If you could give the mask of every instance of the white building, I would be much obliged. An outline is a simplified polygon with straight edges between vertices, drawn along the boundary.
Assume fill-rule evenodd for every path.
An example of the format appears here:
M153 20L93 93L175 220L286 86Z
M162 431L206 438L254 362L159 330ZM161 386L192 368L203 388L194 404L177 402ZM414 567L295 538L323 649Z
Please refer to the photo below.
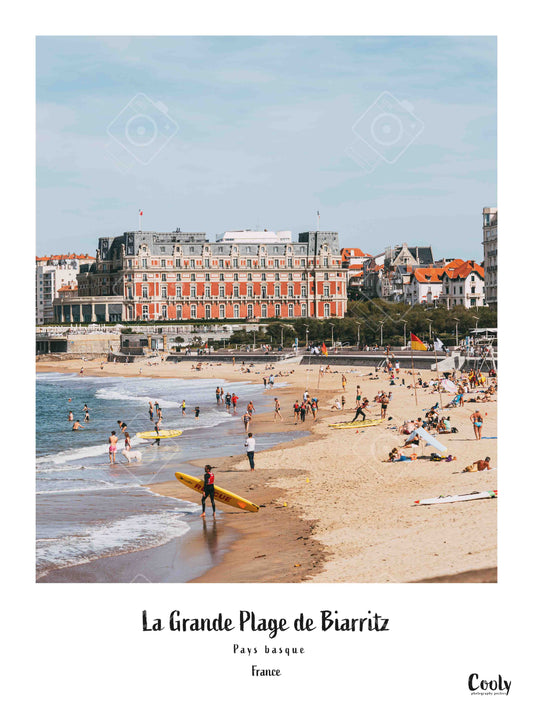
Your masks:
M71 254L69 255L55 255L36 258L36 284L35 288L36 310L36 323L40 325L54 320L53 302L58 296L59 289L66 286L77 286L77 275L80 269L80 265L94 262L95 258L88 255L81 255Z
M484 280L485 276L484 269L473 260L470 260L457 264L461 260L457 260L444 268L442 279L442 289L440 303L449 308L459 305L469 308L475 308L485 305L484 290Z
M227 231L216 236L216 242L251 244L249 243L266 244L271 244L290 243L292 240L292 231L282 231L274 232L265 229L264 231L241 230L233 231Z
M442 291L443 284L442 279L445 268L419 268L414 270L410 275L409 282L404 285L404 302L411 304L425 304L432 305L440 298Z
M495 309L497 306L497 224L498 212L497 208L487 207L483 209L483 238L484 258L485 280L485 301L488 306Z

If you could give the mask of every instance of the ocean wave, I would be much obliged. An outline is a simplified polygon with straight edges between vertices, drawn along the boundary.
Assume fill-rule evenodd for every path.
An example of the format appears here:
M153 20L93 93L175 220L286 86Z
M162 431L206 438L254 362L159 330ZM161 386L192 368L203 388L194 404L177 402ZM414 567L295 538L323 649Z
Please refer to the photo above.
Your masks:
M154 514L139 514L105 524L95 525L79 533L52 539L38 539L36 543L37 571L39 577L52 570L89 562L105 556L117 555L159 546L175 538L185 535L191 527L181 518L186 512L195 509L196 505L187 506L186 502L181 502L177 510L161 512Z

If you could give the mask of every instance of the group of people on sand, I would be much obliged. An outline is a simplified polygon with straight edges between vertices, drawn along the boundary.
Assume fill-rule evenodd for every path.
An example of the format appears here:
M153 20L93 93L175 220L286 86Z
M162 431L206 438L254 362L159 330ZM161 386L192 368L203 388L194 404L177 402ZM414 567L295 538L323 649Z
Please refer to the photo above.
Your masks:
M315 422L317 418L318 408L318 397L311 397L307 389L303 394L301 400L297 397L292 406L294 422L295 426L300 422L305 423L306 417L310 414ZM281 410L281 406L278 398L274 397L274 422L279 418L282 422L284 419Z

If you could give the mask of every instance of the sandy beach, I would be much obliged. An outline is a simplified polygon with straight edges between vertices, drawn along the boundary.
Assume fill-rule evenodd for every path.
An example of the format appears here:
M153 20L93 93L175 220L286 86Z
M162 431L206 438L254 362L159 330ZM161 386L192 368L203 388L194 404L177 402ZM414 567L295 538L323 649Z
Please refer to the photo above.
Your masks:
M429 506L415 505L416 499L497 489L496 471L460 473L471 462L489 456L495 470L497 439L475 440L469 417L477 406L473 403L446 411L458 432L437 437L457 459L447 463L430 461L431 448L422 446L415 462L387 463L388 452L407 438L392 428L421 415L440 398L428 389L419 389L408 388L413 376L401 371L406 384L390 388L385 373L374 378L370 368L334 367L319 379L318 366L297 365L289 362L276 363L273 370L263 371L264 366L241 369L237 355L235 364L205 364L200 371L193 370L190 362L154 365L104 363L101 370L101 360L38 361L37 371L78 372L83 365L85 375L97 376L215 378L263 383L263 376L274 372L288 386L271 392L280 399L284 421L273 423L273 411L256 415L250 428L257 436L256 470L251 472L245 455L191 462L201 468L206 462L216 466L216 483L257 503L262 508L253 515L222 505L224 524L232 529L223 553L193 582L370 582L496 582L497 557L497 500L489 499ZM379 416L379 405L372 402L379 389L393 392L385 423L375 427L341 430L330 429L327 424L353 419L356 385L371 402L371 418ZM317 422L308 416L305 423L294 424L291 404L307 390L320 401ZM277 431L305 431L309 435L264 451L261 447L261 433ZM149 486L156 493L198 503L198 494L170 480ZM496 401L478 405L484 417L483 436L496 438ZM169 545L144 551L143 569L150 570L150 560L161 567L172 563L160 561ZM331 411L334 399L343 395L341 376L346 375L346 412ZM122 566L126 555L99 561L100 566ZM203 531L189 547L198 552ZM420 371L423 381L431 377L430 371ZM208 512L206 527L213 526ZM452 396L442 395L444 405Z

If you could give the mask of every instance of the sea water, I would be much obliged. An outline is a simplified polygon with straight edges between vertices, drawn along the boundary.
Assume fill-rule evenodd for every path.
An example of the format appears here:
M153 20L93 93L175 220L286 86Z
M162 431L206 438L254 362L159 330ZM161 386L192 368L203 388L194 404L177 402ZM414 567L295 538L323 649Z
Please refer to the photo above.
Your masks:
M244 381L229 383L216 379L189 380L169 378L90 377L74 374L38 373L36 392L36 440L37 470L36 487L37 577L53 570L92 561L102 557L141 550L164 544L189 532L200 511L200 505L154 494L142 485L174 479L174 471L181 470L201 476L198 470L184 464L187 460L223 456L244 452L244 428L240 417L251 399L258 411L267 409L267 401L263 386ZM159 403L163 414L162 429L180 429L184 433L180 437L161 441L160 447L137 437L134 433L154 429L148 413L149 401ZM132 450L142 452L142 462L129 464L123 455L124 438L119 429L118 420L125 422L132 439ZM218 385L239 397L236 416L216 403L215 390ZM258 437L258 450L286 440L295 435L273 434ZM108 438L113 429L119 437L115 466L109 465ZM73 432L68 416L69 410L84 428ZM84 422L84 404L89 408L90 422ZM181 401L186 400L186 416L182 416ZM200 407L200 417L193 416L196 405Z

